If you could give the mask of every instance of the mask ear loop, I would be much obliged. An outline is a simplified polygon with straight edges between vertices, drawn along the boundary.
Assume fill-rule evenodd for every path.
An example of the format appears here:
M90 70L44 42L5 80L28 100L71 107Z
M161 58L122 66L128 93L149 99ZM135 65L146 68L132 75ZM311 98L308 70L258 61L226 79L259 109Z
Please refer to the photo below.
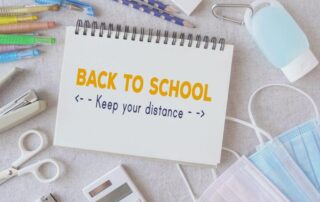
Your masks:
M227 116L226 119L226 120L241 124L242 125L246 126L255 130L256 131L258 131L268 139L272 140L272 136L269 133L264 130L245 121L232 117ZM197 199L190 185L190 184L185 175L180 164L176 164L178 171L183 180L183 181L186 186L189 193L192 198L193 202L197 202ZM225 147L222 147L222 150L230 153L236 157L238 159L240 159L241 158L239 154L233 150ZM217 174L216 167L212 169L212 173L215 180L217 178Z
M231 154L238 160L242 157L235 151L226 147L222 147L222 150ZM217 180L218 175L217 166L215 167L213 167L212 172L214 181L216 178Z
M182 177L183 181L187 188L189 193L192 198L193 202L197 202L197 199L190 185L190 182L188 181L186 176L182 169L181 165L180 164L176 164L178 170L181 177ZM236 159L240 159L241 158L239 154L233 150L230 149L225 147L222 147L222 150L230 153L236 157ZM216 179L218 175L217 172L217 167L214 167L212 170L212 172L214 180Z
M252 112L252 103L254 98L257 94L258 93L264 89L271 87L277 87L277 86L281 87L285 87L293 90L301 94L307 98L310 101L315 112L317 123L320 124L320 121L319 110L315 102L310 95L305 92L302 90L290 85L286 84L268 84L259 88L255 91L253 93L250 97L248 105L248 112L251 123L256 127L255 132L261 146L262 145L265 143L261 135L261 132L260 132L256 129L259 128L258 125L257 125ZM271 139L273 139L272 136Z
M188 192L190 195L193 201L193 202L197 202L197 199L192 189L188 180L187 181L187 177L186 177L184 172L183 172L180 164L176 164L176 166L180 175L182 178L184 183L187 188Z

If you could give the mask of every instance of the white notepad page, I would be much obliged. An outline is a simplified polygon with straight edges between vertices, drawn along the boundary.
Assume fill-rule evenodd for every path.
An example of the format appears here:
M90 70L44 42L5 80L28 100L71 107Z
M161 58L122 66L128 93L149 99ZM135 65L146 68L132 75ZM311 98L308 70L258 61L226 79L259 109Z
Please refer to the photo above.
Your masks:
M108 39L106 30L102 38L97 29L95 36L91 36L91 29L87 29L87 35L83 35L83 28L79 29L79 34L75 34L75 27L67 27L63 62L54 142L55 145L101 151L112 153L170 160L181 162L209 165L216 165L220 161L232 60L233 50L233 45L225 45L224 50L220 51L220 44L217 44L217 50L212 50L212 44L208 43L208 49L204 48L206 42L202 42L198 49L194 40L191 47L188 47L189 40L185 39L184 45L180 46L181 39L176 38L176 45L172 45L172 39L168 38L168 44L164 44L165 37L161 37L160 42L156 43L157 37L153 36L152 41L148 42L148 35L144 36L143 42L139 41L140 36L137 32L136 40L131 40L132 35L128 33L127 40L123 39L125 33L120 33L119 38L115 38L115 31ZM183 85L184 92L176 91L174 87ZM194 88L194 97L190 93ZM160 106L162 110L159 116ZM157 113L153 110L157 107ZM152 111L149 106L153 105Z

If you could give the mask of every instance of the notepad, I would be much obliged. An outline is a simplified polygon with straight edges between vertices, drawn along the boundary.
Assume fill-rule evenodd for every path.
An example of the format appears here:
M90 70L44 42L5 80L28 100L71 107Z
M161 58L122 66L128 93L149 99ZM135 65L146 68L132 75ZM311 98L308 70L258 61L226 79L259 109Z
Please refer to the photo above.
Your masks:
M63 63L61 73L60 89L56 122L54 145L68 147L100 151L118 154L168 160L185 163L208 165L215 165L220 162L230 78L233 50L233 46L226 44L224 40L206 36L181 34L164 31L123 26L118 26L85 22L79 20L76 27L66 27L66 34Z

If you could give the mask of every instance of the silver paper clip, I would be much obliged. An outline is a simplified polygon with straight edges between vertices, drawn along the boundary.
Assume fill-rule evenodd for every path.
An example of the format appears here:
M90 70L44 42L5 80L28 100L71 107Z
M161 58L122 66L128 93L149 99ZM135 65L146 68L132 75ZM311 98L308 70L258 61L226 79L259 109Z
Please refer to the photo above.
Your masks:
M33 117L46 109L46 103L44 100L40 100L36 94L35 90L30 90L18 98L4 106L0 108L0 133L4 132L4 131L16 126L17 125Z
M217 11L220 8L241 8L250 9L252 15L254 14L254 10L250 4L230 4L222 3L220 4L214 4L212 7L212 14L217 18L221 20L232 22L237 24L242 25L244 24L244 20L237 19L232 17L230 17L223 15L218 14Z

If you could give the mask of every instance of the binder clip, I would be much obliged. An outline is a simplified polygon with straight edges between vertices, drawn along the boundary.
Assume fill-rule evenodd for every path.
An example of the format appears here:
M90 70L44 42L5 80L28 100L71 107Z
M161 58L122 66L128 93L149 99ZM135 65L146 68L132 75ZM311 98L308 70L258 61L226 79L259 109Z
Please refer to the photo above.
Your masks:
M24 94L23 95L4 106L0 108L0 133L1 133L22 123L35 116L46 109L46 103L44 100L40 100L36 94L35 90L30 90Z
M92 6L89 4L81 1L75 0L35 0L36 3L41 4L57 4L63 7L73 10L79 11L83 11L89 16L95 16L95 12L93 6Z

